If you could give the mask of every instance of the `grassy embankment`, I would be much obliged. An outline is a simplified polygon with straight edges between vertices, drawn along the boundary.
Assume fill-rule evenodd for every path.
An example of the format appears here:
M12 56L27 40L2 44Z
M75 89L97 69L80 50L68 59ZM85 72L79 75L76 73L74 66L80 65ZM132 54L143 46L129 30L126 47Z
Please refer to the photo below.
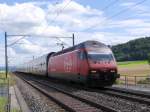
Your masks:
M7 98L5 97L0 96L0 112L4 112L6 107L5 107L7 103ZM5 76L3 71L0 71L0 85L4 85L7 84L7 80L8 81Z
M11 86L15 84L15 81L12 79L10 74L8 74L8 78L7 78L6 79L5 72L1 71L0 72L0 85L8 84L8 82L7 84L9 78L9 84ZM0 112L5 112L5 106L7 103L7 98L5 97L0 96ZM20 111L16 109L12 109L14 110L11 110L11 112L20 112Z

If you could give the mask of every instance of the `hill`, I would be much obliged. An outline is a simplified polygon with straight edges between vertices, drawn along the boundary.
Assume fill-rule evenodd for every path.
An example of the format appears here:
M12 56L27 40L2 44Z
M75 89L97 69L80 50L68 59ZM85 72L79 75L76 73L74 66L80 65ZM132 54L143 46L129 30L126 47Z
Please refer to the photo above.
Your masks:
M0 71L4 71L5 69L5 67L1 66L0 67Z
M13 71L17 68L16 67L12 66L9 66L9 71ZM0 71L5 71L5 67L4 66L0 66Z
M112 50L118 62L119 61L129 61L142 60L146 60L148 59L148 55L150 52L150 37L147 37L143 38L132 40L128 42L123 44L119 44L114 46L112 46Z

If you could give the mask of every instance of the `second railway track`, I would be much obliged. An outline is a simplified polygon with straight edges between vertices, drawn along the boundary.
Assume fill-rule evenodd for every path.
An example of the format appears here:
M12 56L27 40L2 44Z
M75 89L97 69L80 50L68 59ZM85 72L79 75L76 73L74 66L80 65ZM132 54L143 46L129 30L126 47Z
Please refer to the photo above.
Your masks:
M38 80L33 80L29 79L31 80L25 78L21 76L18 77L20 78L27 83L36 89L49 98L65 109L66 111L73 112L118 112L118 111L112 108L105 105L100 104L96 103L84 98L78 96L70 93L60 88L54 87L56 86L48 85L48 84Z
M132 90L125 89L125 90L118 88L110 87L104 88L107 90L104 90L100 91L102 90L98 90L98 92L110 95L119 97L125 99L141 103L145 104L150 105L150 94L146 93L148 92L143 92Z

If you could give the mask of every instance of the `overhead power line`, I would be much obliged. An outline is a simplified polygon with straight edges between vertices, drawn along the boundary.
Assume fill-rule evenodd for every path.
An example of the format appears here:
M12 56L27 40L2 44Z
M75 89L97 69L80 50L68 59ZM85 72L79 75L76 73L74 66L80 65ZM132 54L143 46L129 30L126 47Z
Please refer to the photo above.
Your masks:
M118 16L124 13L125 12L126 12L131 8L127 8L125 9L124 9L113 15L107 18L106 20L108 20ZM141 1L140 1L130 7L133 8L134 8L139 5L145 2L146 1L148 0L143 0ZM92 29L93 28L97 26L103 22L102 20L100 23L96 24L85 29L86 30ZM105 21L105 20L104 19L104 21Z
M55 17L54 16L54 20L53 18L52 21L50 23L56 22L54 21L58 18L56 17L60 17L59 16L63 11L71 2L73 0L71 0L67 3L66 4L59 12L60 13L57 13Z
M70 1L65 4L67 5L64 5L64 8L63 6L59 13L57 13L57 15L53 18L55 19L53 19L49 22L48 26L43 29L41 35L44 31L44 30L48 28L49 24L52 24L54 21L55 23L55 21L63 11L71 2L73 0L70 0ZM60 37L55 37L59 40L62 40L58 38ZM66 42L65 44L67 45ZM68 38L67 36L66 38Z
M31 37L31 36L35 37L33 36L38 37L43 37L45 36L33 35L32 34L30 35L26 34L28 35L6 35L9 36L23 36L20 38L15 40L15 41L8 45L6 46L11 46L17 43L21 40L27 37ZM65 36L67 37L63 37L51 36L47 36L45 37L51 38L55 38L60 41L63 42L60 38L73 38L71 36L69 37ZM66 45L68 44L66 43L65 43Z
M16 40L12 43L7 46L11 46L15 44L19 41L27 37L28 36L32 36L41 37L38 35L39 36L35 35L6 35L9 36L24 36ZM54 22L57 18L63 11L70 3L72 0L69 1L69 3L68 1L64 7L63 6L59 13L57 13L57 14L51 22L49 22L49 24ZM71 37L62 37L50 36L46 36L50 38L55 38L60 41L64 44L68 45L69 46L68 44L64 42L60 39L58 38L73 38ZM43 29L42 33L44 30L45 29L49 26L49 25L47 27ZM43 35L42 37L44 37Z
M12 44L10 44L6 46L11 46L15 44L21 40L27 37L28 36L22 35L20 36L24 36L20 38L11 43ZM19 35L18 34L18 36L19 36Z
M111 2L103 8L102 9L102 10L106 10L117 3L119 0L115 0Z
M128 8L124 9L113 15L108 18L113 18L129 10L131 8ZM138 2L130 7L132 8L134 6L135 7L145 2L146 1L148 0L143 0L139 2Z

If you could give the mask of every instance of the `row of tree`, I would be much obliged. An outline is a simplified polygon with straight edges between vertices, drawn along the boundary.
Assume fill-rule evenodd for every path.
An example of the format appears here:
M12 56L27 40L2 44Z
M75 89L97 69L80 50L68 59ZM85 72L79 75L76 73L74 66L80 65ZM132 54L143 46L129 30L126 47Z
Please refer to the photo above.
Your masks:
M150 52L148 55L148 62L150 66Z
M126 43L113 46L112 45L112 50L118 62L119 61L129 61L142 60L146 60L150 58L150 37L147 37L143 38L132 40Z

